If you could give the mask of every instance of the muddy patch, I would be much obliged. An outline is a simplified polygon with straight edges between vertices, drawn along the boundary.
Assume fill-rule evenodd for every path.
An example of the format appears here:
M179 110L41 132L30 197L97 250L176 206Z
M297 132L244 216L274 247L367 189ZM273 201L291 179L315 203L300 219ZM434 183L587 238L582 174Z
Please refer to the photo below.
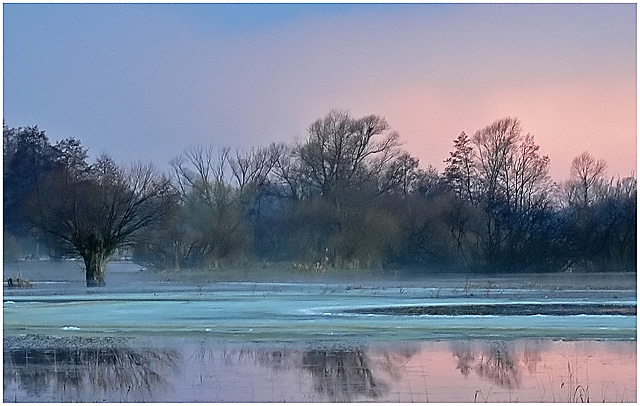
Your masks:
M580 303L550 304L533 303L529 304L487 304L465 305L449 305L441 306L437 305L419 306L395 306L368 308L346 309L343 313L403 316L417 316L426 315L435 316L439 315L446 316L521 316L539 315L562 316L585 315L601 316L605 315L618 316L636 316L636 306L594 303L588 304Z

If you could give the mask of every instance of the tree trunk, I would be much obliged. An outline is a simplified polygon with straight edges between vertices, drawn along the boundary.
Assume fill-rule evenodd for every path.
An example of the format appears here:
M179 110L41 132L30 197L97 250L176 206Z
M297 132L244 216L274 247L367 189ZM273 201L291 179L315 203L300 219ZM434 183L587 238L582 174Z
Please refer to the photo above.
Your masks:
M83 256L86 272L86 281L87 287L102 287L106 285L105 278L105 271L106 265L109 259L109 256L101 252L90 252Z
M178 242L174 242L173 246L174 254L174 270L178 271L180 270L180 266L181 252Z

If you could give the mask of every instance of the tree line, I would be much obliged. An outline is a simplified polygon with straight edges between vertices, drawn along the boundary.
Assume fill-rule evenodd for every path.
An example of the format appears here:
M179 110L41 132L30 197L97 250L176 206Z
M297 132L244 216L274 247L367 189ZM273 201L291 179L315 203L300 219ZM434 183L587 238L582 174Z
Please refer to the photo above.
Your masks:
M458 271L466 272L593 271L636 271L636 176L622 178L606 176L606 163L585 152L573 159L570 178L558 184L549 177L549 158L542 154L532 135L524 132L518 118L504 117L469 136L463 132L454 141L442 174L430 165L425 168L401 146L400 137L380 115L353 118L349 112L333 110L309 126L307 139L296 143L279 143L243 150L198 146L189 148L171 161L169 173L161 173L150 164L136 164L124 169L104 154L90 164L87 151L77 139L68 138L52 144L38 127L14 128L3 126L4 184L4 236L5 258L32 242L54 257L74 256L84 259L88 285L104 285L104 266L119 248L128 248L137 262L160 269L218 268L258 262L285 263L301 270L368 268L404 270L415 272Z

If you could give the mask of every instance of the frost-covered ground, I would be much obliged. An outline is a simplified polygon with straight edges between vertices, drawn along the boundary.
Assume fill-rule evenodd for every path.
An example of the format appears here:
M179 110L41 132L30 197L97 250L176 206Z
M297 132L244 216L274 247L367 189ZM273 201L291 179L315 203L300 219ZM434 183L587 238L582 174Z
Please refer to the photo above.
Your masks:
M635 275L571 275L493 276L489 277L444 275L411 279L362 277L358 281L335 278L332 282L311 274L306 281L283 282L261 275L263 281L251 282L239 274L236 281L205 280L202 274L167 274L144 272L131 263L111 263L107 288L85 288L78 264L54 264L47 272L47 263L29 269L23 263L22 276L34 282L33 289L4 289L4 333L15 333L109 335L140 335L187 334L230 340L301 342L323 340L335 341L350 340L368 341L415 340L468 337L584 339L589 338L616 339L636 339L636 302ZM571 307L572 315L560 315L559 310ZM594 307L618 310L613 312L594 311ZM529 313L506 311L520 308L530 309ZM418 312L414 309L437 309L431 312ZM12 274L6 266L5 275Z
M584 314L568 316L550 314L500 316L492 315L428 315L378 314L367 312L368 308L382 308L439 306L443 307L491 305L501 307L517 305L583 305L586 309L596 303L635 309L636 300L630 292L620 292L618 298L579 297L575 291L570 298L552 298L538 297L531 291L505 290L493 295L472 290L465 294L447 289L417 288L352 288L343 285L219 283L212 287L186 288L175 291L124 293L96 293L57 295L6 295L4 301L4 333L17 333L109 335L167 335L182 334L207 336L226 340L291 342L356 340L361 341L417 340L468 337L472 338L503 337L507 338L540 337L563 339L601 338L606 339L636 339L636 317L629 315Z

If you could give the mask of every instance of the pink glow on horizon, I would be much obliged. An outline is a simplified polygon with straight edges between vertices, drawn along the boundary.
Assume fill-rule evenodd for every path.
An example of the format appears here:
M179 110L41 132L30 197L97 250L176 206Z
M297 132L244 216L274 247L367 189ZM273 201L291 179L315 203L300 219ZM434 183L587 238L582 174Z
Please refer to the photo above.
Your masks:
M609 163L608 176L627 176L636 170L637 98L637 6L633 4L504 4L368 5L341 7L311 5L304 12L291 13L283 7L280 12L248 5L196 5L191 8L137 5L100 6L7 4L5 11L4 115L9 126L38 125L53 139L77 137L90 149L90 156L108 151L120 163L142 159L165 165L188 145L209 145L245 148L304 139L309 125L332 109L348 109L355 115L375 114L384 116L422 166L432 165L441 171L456 136L462 131L470 134L505 116L519 116L525 132L533 133L543 153L551 158L551 177L559 183L567 179L572 158L586 150ZM134 135L139 148L123 148ZM243 13L256 19L238 18Z
M399 132L407 150L421 160L422 166L432 165L441 170L457 135L464 130L469 135L498 119L508 116L519 117L525 133L533 134L542 154L551 157L550 173L554 181L563 182L569 177L569 170L572 159L585 150L608 163L607 175L624 177L636 173L637 127L636 112L637 108L636 89L628 87L629 80L618 80L612 78L608 81L582 81L511 86L485 83L473 91L467 92L461 88L438 88L434 86L406 84L364 92L364 97L356 101L346 94L339 100L346 106L361 106L350 110L354 115L379 114L384 116L392 128Z

